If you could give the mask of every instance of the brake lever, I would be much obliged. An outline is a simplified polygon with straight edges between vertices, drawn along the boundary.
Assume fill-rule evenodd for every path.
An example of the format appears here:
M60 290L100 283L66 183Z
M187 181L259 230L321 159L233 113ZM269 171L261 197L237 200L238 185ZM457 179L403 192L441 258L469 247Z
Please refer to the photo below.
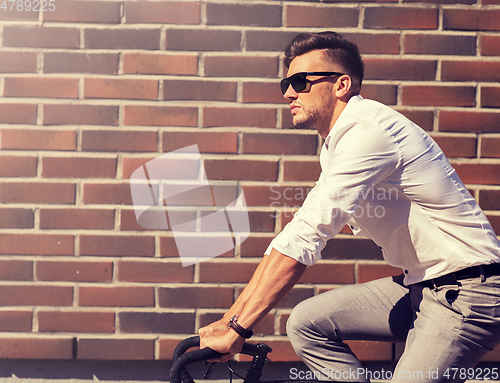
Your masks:
M207 371L204 376L204 379L208 379L212 373L217 362L211 362L211 363L208 370Z

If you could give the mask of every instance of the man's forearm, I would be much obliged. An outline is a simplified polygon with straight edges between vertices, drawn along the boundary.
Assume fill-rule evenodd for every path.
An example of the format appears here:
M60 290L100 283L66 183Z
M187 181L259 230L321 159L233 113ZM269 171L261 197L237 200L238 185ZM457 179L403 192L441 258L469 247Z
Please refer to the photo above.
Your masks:
M252 329L292 288L296 284L307 267L293 259L273 249L265 264L259 266L263 266L258 279L254 281L255 275L252 279L252 287L245 293L250 295L244 297L242 310L238 313L239 315L238 323L248 329Z

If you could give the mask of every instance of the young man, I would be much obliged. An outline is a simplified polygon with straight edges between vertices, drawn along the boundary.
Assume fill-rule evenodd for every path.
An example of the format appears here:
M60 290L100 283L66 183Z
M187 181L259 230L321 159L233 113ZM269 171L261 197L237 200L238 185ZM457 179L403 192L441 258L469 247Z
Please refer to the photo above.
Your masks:
M328 239L333 238L347 222L355 234L365 235L379 245L387 262L404 270L401 276L341 287L306 300L295 307L287 324L288 335L294 349L311 370L318 372L326 379L340 378L346 381L368 381L361 364L343 340L374 340L407 343L392 377L393 382L463 382L467 376L459 372L475 365L487 351L492 350L500 341L500 245L487 219L439 148L425 132L402 115L377 102L363 99L359 94L363 77L363 64L356 45L331 32L297 35L285 52L288 77L280 83L284 96L289 101L294 125L299 128L314 127L325 140L320 157L322 172L317 183L294 218L273 241L248 285L223 319L201 329L202 347L210 347L225 354L222 361L237 352L257 322L292 288L307 267L319 260Z

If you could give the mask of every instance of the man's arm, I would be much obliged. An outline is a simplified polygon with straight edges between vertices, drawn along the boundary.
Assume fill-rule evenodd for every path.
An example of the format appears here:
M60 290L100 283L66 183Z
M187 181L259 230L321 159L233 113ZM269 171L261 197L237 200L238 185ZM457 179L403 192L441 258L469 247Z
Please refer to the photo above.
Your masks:
M292 288L296 284L307 267L293 259L273 249L267 259L263 260L256 271L249 285L228 312L239 315L238 324L247 329L252 329ZM228 354L222 360L227 360L232 355L240 351L245 339L232 330L201 334L201 347L209 347L221 353Z

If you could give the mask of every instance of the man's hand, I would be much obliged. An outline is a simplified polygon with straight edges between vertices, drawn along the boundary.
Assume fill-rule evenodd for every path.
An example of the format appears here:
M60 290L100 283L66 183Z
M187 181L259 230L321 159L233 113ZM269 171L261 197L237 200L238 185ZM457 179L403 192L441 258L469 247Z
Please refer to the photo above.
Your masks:
M223 354L219 359L213 360L224 362L232 358L232 356L240 352L245 341L245 339L232 330L227 329L227 325L225 331L214 331L204 335L205 336L200 336L200 348L208 347L214 350Z
M227 331L227 324L229 321L223 318L209 325L199 329L199 334L200 338L202 338L214 332Z

